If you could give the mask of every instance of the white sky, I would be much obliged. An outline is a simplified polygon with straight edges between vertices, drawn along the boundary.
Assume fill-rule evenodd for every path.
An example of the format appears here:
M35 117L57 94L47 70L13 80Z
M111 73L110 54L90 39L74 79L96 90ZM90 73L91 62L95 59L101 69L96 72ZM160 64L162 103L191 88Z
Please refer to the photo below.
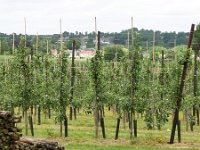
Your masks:
M27 33L30 34L46 34L59 33L59 20L61 17L62 21L63 31L68 31L72 32L77 31L83 32L88 31L94 31L94 17L97 17L98 30L105 32L118 32L124 29L130 28L131 24L131 15L134 19L134 26L140 29L140 28L167 31L185 31L189 32L191 23L199 24L200 20L200 0L0 0L0 32L7 33L24 33L24 17L26 17L27 23Z

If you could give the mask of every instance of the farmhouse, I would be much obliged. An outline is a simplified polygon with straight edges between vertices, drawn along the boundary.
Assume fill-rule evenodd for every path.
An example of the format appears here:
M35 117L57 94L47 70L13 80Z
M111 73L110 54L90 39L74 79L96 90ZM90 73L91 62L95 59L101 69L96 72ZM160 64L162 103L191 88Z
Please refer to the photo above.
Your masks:
M83 49L79 50L76 50L75 53L75 59L86 59L91 58L95 56L96 52L95 50L87 49ZM68 50L69 56L69 58L72 58L72 50Z
M93 50L89 50L85 49L87 50L80 50L79 53L79 57L82 59L86 58L85 59L94 57L96 53L97 52Z

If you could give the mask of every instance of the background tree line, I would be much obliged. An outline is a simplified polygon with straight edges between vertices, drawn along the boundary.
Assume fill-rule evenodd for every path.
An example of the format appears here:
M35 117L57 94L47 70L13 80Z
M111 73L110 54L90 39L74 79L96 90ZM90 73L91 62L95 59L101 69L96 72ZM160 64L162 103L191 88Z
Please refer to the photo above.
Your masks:
M67 49L71 49L71 43L75 38L77 45L77 49L82 48L95 48L95 41L96 37L95 32L86 32L84 33L76 31L75 33L65 31L63 34L64 40L64 48ZM167 48L171 48L175 46L173 45L185 45L187 42L188 37L188 33L184 32L167 32L155 31L155 45L157 46L161 46ZM60 41L60 35L58 34L53 34L51 35L37 35L27 35L27 42L31 45L33 45L33 48L36 47L36 42L38 37L38 49L42 52L46 52L47 40L48 42L49 49L57 48L58 49ZM131 39L130 37L128 42L128 31L130 34L132 29L124 30L120 32L104 33L102 32L101 37L102 35L101 41L103 46L108 45L116 44L121 45L128 47L128 43L130 43L131 43ZM153 41L153 30L140 29L134 28L134 30L140 37L140 45L143 50L145 50L147 46L151 48ZM12 52L13 34L8 34L0 33L0 53L3 54L9 54ZM19 43L19 37L23 34L15 34L15 38L14 40L16 49L18 47ZM131 34L130 35L131 38Z

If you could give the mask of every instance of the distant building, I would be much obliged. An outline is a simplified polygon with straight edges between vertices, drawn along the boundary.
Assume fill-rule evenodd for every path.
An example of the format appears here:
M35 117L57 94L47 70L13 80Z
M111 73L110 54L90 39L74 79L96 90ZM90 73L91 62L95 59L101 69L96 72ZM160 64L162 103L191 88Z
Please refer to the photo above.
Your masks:
M87 49L83 49L81 50L75 50L75 59L86 59L91 58L95 56L96 52L95 50ZM68 54L69 54L69 58L72 58L72 50L67 50Z
M104 45L108 45L111 44L111 39L102 37L100 41L100 43ZM93 43L96 43L96 39L93 39Z
M91 50L89 50L85 49L87 50L80 50L79 53L79 57L82 59L87 58L91 58L95 56L96 52L97 51Z

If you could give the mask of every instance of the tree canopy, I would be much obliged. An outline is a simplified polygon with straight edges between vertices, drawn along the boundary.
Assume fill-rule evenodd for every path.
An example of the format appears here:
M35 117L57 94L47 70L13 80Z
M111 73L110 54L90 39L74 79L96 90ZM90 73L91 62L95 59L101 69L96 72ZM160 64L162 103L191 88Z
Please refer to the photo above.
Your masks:
M70 39L69 41L65 42L66 49L68 49L72 50L72 46L73 40L75 40L76 45L75 49L79 49L81 45L80 41L78 39Z
M123 47L120 45L114 45L112 46L108 46L104 48L104 59L107 60L112 60L116 57L117 57L117 61L118 60L124 56L125 54L124 50L123 52Z

